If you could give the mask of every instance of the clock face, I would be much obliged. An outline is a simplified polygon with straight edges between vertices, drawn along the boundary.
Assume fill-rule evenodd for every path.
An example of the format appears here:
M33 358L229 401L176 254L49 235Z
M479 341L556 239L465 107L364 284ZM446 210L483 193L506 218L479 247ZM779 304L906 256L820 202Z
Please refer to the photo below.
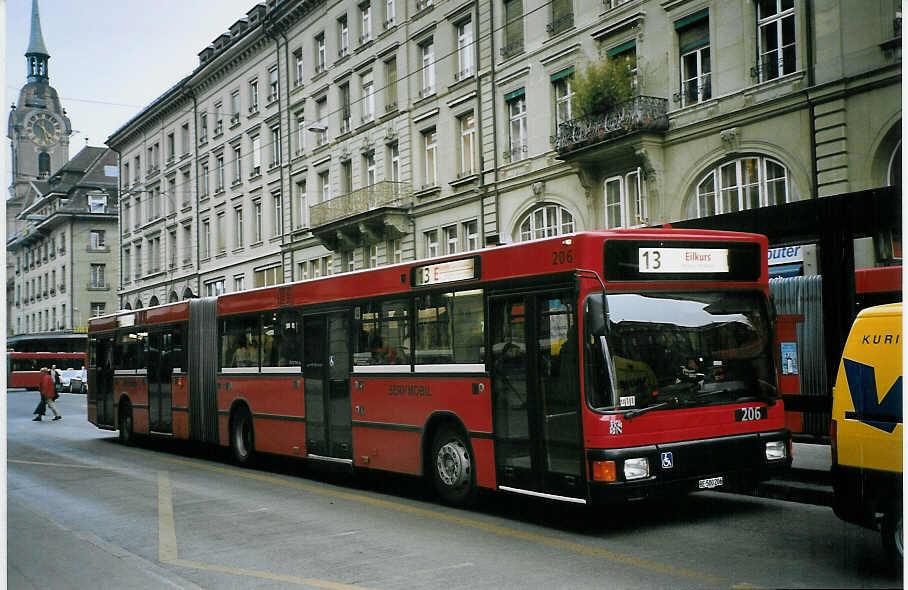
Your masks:
M30 115L26 121L25 128L30 139L36 144L42 146L49 146L57 142L60 138L63 132L63 126L61 120L53 114L47 112L39 111Z

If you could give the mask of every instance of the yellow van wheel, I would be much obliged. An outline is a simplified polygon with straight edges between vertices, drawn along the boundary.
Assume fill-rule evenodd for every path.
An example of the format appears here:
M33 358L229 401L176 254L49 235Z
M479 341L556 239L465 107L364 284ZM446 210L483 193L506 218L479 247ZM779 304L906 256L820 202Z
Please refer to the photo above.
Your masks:
M903 561L903 517L901 507L892 507L884 515L881 528L883 544L890 562L901 568Z

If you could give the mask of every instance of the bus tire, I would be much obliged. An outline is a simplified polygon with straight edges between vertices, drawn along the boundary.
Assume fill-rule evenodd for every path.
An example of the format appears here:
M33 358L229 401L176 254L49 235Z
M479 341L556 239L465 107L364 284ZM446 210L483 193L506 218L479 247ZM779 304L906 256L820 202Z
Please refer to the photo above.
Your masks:
M120 403L118 414L118 437L120 444L127 446L132 446L135 441L133 417L131 405L127 402Z
M254 431L252 418L247 408L242 408L234 412L230 422L230 444L232 456L235 463L239 465L247 465L252 462L254 454Z
M903 562L903 516L901 508L897 506L891 506L885 513L882 520L881 530L883 545L889 561L901 571L901 566Z
M475 462L471 447L462 432L446 424L438 430L434 438L430 460L430 466L434 488L445 503L460 506L469 505L475 498L477 490L475 482Z

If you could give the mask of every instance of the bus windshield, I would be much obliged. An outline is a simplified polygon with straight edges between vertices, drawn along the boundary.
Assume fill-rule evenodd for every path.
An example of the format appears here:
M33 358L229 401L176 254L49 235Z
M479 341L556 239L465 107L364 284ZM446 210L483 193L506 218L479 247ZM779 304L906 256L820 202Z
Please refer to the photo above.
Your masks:
M749 400L766 401L776 396L771 355L770 330L765 297L757 292L710 291L704 292L629 294L612 294L607 296L608 323L607 344L600 349L610 355L614 386L588 393L591 405L599 409L663 407L684 407Z

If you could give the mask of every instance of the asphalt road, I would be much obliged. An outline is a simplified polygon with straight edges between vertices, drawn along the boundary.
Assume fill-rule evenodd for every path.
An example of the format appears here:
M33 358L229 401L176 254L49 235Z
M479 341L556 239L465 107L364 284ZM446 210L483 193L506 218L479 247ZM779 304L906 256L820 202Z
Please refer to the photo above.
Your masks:
M13 588L408 588L516 588L638 588L901 587L902 576L886 569L878 534L839 521L827 507L719 493L702 493L669 501L587 509L498 494L485 494L473 510L452 509L436 502L417 479L381 474L359 477L318 471L298 461L268 460L261 469L241 469L226 463L226 453L199 450L168 440L130 448L119 446L114 433L97 430L85 420L85 396L65 393L58 402L65 420L30 422L38 394L11 390L7 395L8 477L8 587Z

